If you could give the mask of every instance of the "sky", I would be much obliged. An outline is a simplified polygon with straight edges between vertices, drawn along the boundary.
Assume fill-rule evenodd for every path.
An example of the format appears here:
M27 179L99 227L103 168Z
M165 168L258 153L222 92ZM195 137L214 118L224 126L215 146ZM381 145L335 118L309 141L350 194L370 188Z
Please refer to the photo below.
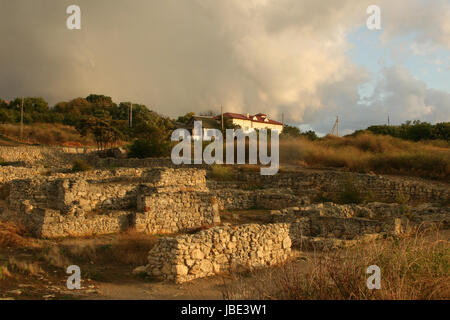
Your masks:
M366 0L135 0L131 1L83 0L0 0L0 99L10 99L20 96L42 96L51 105L93 93L111 96L115 102L130 101L143 104L163 115L173 117L192 111L198 113L209 110L220 112L220 105L226 112L265 113L272 119L280 120L283 114L286 123L323 134L329 133L338 115L342 134L377 124L399 124L411 119L436 123L450 120L450 0ZM66 8L74 3L81 8L81 30L68 30ZM370 16L365 10L374 3L381 9L381 30L369 30L365 23Z

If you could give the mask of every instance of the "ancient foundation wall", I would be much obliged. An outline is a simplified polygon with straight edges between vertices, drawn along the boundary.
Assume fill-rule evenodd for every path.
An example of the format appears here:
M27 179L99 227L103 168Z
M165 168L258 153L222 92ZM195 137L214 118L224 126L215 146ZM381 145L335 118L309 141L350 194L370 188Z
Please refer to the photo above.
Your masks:
M203 226L209 226L220 222L220 217L217 202L213 196L208 192L181 192L155 193L148 195L139 195L135 224L136 230L150 234L156 234L173 233L181 231L193 229Z
M146 269L148 274L159 279L174 281L179 283L224 272L244 270L273 265L286 261L290 255L291 245L288 224L271 224L265 225L249 224L236 227L216 227L191 235L185 235L174 238L161 238L158 243L149 253Z
M18 219L37 236L52 237L113 233L132 227L151 234L160 233L171 233L198 228L220 222L220 217L217 202L206 186L205 170L154 168L141 170L135 169L123 169L112 172L100 171L96 174L68 175L62 178L54 177L50 178L38 177L31 179L21 179L13 180L6 184L7 190L2 190L2 194L7 194L8 210L8 218Z
M405 197L412 202L422 202L445 201L450 197L448 184L441 182L433 182L415 178L402 179L401 177L385 176L333 171L302 171L285 173L281 172L273 176L263 176L256 172L242 172L237 176L238 182L224 182L209 180L207 184L210 189L216 191L219 199L223 199L220 204L226 209L233 209L247 203L255 207L265 207L269 209L280 208L279 204L286 206L305 196L312 198L323 195L331 198L336 197L342 192L346 184L353 184L363 195L381 202L396 202L399 197ZM264 194L265 189L279 190L281 194L272 193L272 195ZM258 189L251 192L243 192L248 185ZM252 194L257 194L261 195L257 200Z
M156 168L137 171L133 171L133 175L124 174L120 171L103 176L94 171L90 174L76 175L61 178L55 177L48 178L40 177L14 180L9 183L9 194L8 199L9 207L14 210L23 210L24 206L40 207L60 210L64 213L79 212L85 212L97 209L105 209L114 210L136 208L136 199L143 184L159 193L171 191L185 190L206 191L205 171L201 170L187 169L168 169Z
M62 214L58 211L49 209L40 209L38 208L28 213L18 213L16 217L20 219L21 223L27 228L30 233L39 238L56 238L72 236L72 237L81 236L87 236L117 233L125 230L132 225L131 216L129 212L121 211L110 212L102 214L74 215Z

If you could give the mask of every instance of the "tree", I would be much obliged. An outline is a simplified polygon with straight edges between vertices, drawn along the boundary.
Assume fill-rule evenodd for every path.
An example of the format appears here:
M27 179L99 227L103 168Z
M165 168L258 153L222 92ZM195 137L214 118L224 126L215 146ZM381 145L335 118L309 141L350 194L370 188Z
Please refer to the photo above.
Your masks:
M301 130L297 127L288 125L284 125L282 133L280 134L280 138L294 138L305 137L313 141L319 139L314 131L310 130L306 132L301 132Z
M306 137L310 140L313 141L319 139L314 131L310 130L306 132L301 134L301 135Z
M102 107L111 107L113 106L113 102L111 97L103 95L91 94L87 97L86 96L86 100L92 104L92 105Z
M188 113L187 113L183 116L178 117L177 122L185 123L185 124L189 122L190 120L195 114L194 112L190 112Z
M92 134L96 142L98 149L102 150L109 147L113 145L121 138L122 134L117 128L117 124L112 121L93 118L86 119L82 119L79 124L76 128L79 133L83 136L87 136L88 134Z
M5 123L10 123L14 122L15 119L14 114L12 111L5 108L0 108L0 123L4 124Z
M150 123L141 123L137 130L139 133L136 140L129 146L129 157L134 158L160 157L169 155L172 147L172 141L170 140L171 132L170 128L165 126L156 126Z
M282 138L292 138L299 137L301 136L301 132L299 128L294 126L292 126L285 124L283 128L283 130L280 136Z
M212 117L215 116L215 112L211 110L206 110L208 111L204 111L200 113L200 116L208 116Z
M370 126L366 130L375 134L389 135L395 137L403 139L416 141L423 140L427 140L440 139L448 141L450 133L450 123L448 122L438 123L434 125L426 122L422 122L418 120L408 121L399 126L390 126L384 125Z

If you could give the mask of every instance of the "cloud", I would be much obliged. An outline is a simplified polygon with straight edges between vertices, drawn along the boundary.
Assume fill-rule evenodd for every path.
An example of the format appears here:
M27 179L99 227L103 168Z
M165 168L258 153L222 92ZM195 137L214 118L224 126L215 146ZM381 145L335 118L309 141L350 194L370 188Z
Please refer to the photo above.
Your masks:
M398 36L406 35L413 36L415 43L412 48L416 50L419 55L426 51L432 50L434 46L439 45L450 49L450 3L446 0L435 0L431 1L421 0L414 0L412 1L383 1L381 6L382 10L383 39L388 40Z
M82 31L66 30L66 8L72 1L15 1L1 0L0 35L4 50L0 50L2 76L0 80L0 97L7 98L23 95L43 96L53 104L61 100L96 93L111 95L116 101L130 100L142 103L165 115L174 116L190 111L219 110L222 104L227 111L244 112L264 112L279 120L282 112L290 123L315 123L318 128L325 128L337 112L349 119L347 129L358 128L364 121L369 122L368 115L375 117L370 122L380 119L382 113L362 113L357 89L373 77L363 68L355 66L346 54L351 45L346 38L348 32L358 26L365 25L367 7L371 1L259 0L237 0L219 1L201 0L180 1L170 0L98 1L78 0L82 15ZM439 13L449 14L445 1L429 2L404 0L403 7L391 1L381 1L383 34L388 39L417 29L417 49L428 38L433 46L448 46L448 22ZM394 101L383 99L384 103L401 102L406 111L429 118L436 113L434 105L446 102L446 93L434 92L426 100L431 109L427 115L422 111L420 101L400 96ZM381 99L381 90L390 91L402 85L412 85L407 76L385 74L387 83L380 85L374 98ZM405 90L398 93L408 96L410 92Z
M362 100L355 89L362 79L347 78L337 83L331 83L324 85L321 89L321 94L323 101L332 112L324 117L319 111L312 115L308 122L320 132L328 133L334 122L335 116L339 113L341 129L348 133L355 129L363 129L370 125L381 124L386 124L389 116L391 124L400 124L408 120L414 120L418 119L434 123L437 122L450 121L450 93L428 88L424 82L415 78L405 67L394 66L383 69L381 78L377 81L372 94Z

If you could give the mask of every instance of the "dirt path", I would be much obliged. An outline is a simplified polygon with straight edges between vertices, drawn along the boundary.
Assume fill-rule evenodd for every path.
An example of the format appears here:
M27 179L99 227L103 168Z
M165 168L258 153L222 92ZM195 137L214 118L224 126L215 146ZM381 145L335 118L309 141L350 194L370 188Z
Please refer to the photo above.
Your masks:
M123 282L97 283L98 293L86 296L85 299L111 299L120 300L124 299L147 300L152 300L156 299L169 300L187 299L191 300L222 299L222 295L220 288L222 281L218 278L211 278L207 279L200 279L187 284L178 285L169 283L155 282L154 283L135 280L130 280Z

